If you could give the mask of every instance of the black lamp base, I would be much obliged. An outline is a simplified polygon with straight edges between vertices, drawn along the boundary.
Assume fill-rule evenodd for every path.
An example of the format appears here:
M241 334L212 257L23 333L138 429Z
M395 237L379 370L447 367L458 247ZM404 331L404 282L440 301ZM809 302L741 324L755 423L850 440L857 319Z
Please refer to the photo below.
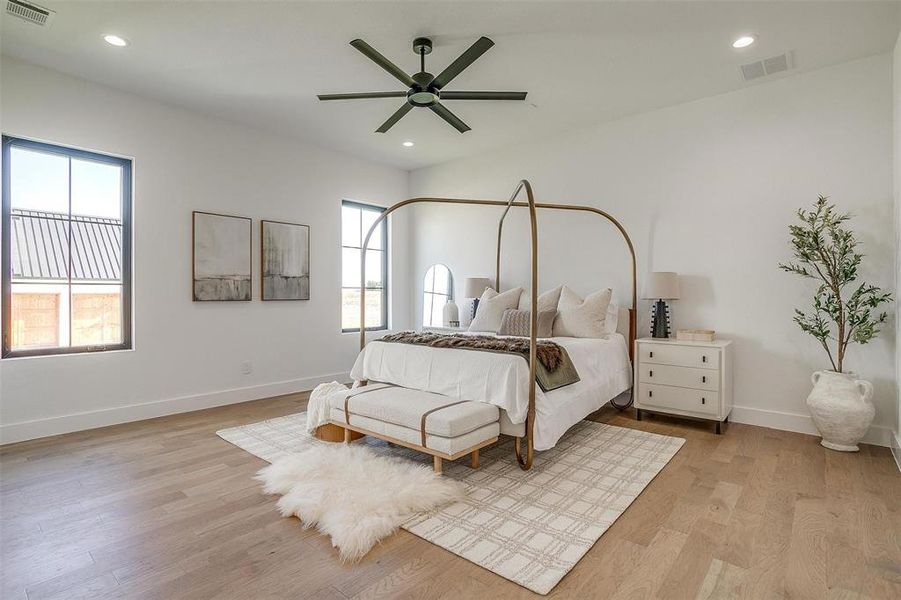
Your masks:
M655 304L652 312L651 331L652 337L657 338L670 338L670 319L668 306L664 300L660 299Z

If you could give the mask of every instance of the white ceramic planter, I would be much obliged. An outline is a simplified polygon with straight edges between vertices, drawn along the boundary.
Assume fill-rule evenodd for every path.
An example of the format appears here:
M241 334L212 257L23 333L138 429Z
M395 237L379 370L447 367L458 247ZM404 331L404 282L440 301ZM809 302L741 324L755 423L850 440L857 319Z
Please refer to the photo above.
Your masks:
M456 322L459 327L459 310L457 305L452 299L448 299L443 309L443 316L442 325L445 327L450 327L452 322Z
M824 447L840 451L853 452L859 450L857 443L865 434L875 416L875 409L871 401L873 388L870 382L858 379L854 373L839 373L832 371L819 371L812 374L813 389L806 402L815 424L822 437L821 443Z

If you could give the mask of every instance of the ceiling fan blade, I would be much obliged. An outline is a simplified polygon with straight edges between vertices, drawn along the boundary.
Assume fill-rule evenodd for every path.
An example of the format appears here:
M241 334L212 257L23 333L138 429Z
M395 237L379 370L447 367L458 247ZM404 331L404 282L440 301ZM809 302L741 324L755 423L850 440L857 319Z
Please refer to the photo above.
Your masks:
M363 40L359 39L354 39L350 44L389 73L408 87L412 87L415 83L411 76L402 70L397 66Z
M494 42L488 38L483 36L479 39L437 76L432 81L431 86L440 89L446 85L494 45Z
M525 100L527 92L505 92L483 91L447 91L440 94L441 99L446 100Z
M318 99L322 101L335 100L365 99L374 98L384 98L405 97L408 92L402 91L393 91L389 92L376 92L354 93L332 94L318 94Z
M456 129L462 134L471 129L470 127L439 102L435 102L435 104L429 106L430 109Z
M378 133L385 133L414 107L410 103L405 103L375 131Z

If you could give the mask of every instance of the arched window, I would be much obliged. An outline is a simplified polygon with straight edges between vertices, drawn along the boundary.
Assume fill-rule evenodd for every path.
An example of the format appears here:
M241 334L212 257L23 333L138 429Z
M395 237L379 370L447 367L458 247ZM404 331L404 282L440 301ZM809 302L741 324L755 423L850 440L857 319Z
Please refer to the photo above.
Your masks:
M423 326L442 326L443 309L448 300L453 299L453 282L452 275L448 267L442 264L436 264L429 267L425 275L423 286L424 291L423 302Z

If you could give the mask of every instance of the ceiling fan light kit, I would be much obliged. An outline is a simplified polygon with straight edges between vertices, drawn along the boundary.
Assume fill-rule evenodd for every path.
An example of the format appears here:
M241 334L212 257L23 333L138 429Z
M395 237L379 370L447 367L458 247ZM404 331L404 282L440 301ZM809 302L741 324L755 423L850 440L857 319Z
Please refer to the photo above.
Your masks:
M380 98L405 98L406 102L377 129L376 133L385 133L414 107L428 108L461 133L469 131L470 127L442 104L441 100L525 100L527 92L459 91L443 91L446 85L494 45L493 41L483 36L440 73L436 77L425 70L425 56L432 52L432 40L421 36L413 40L413 52L420 56L420 72L410 75L401 69L363 40L357 38L349 43L352 46L408 87L407 91L368 92L337 94L322 94L317 96L321 101Z

